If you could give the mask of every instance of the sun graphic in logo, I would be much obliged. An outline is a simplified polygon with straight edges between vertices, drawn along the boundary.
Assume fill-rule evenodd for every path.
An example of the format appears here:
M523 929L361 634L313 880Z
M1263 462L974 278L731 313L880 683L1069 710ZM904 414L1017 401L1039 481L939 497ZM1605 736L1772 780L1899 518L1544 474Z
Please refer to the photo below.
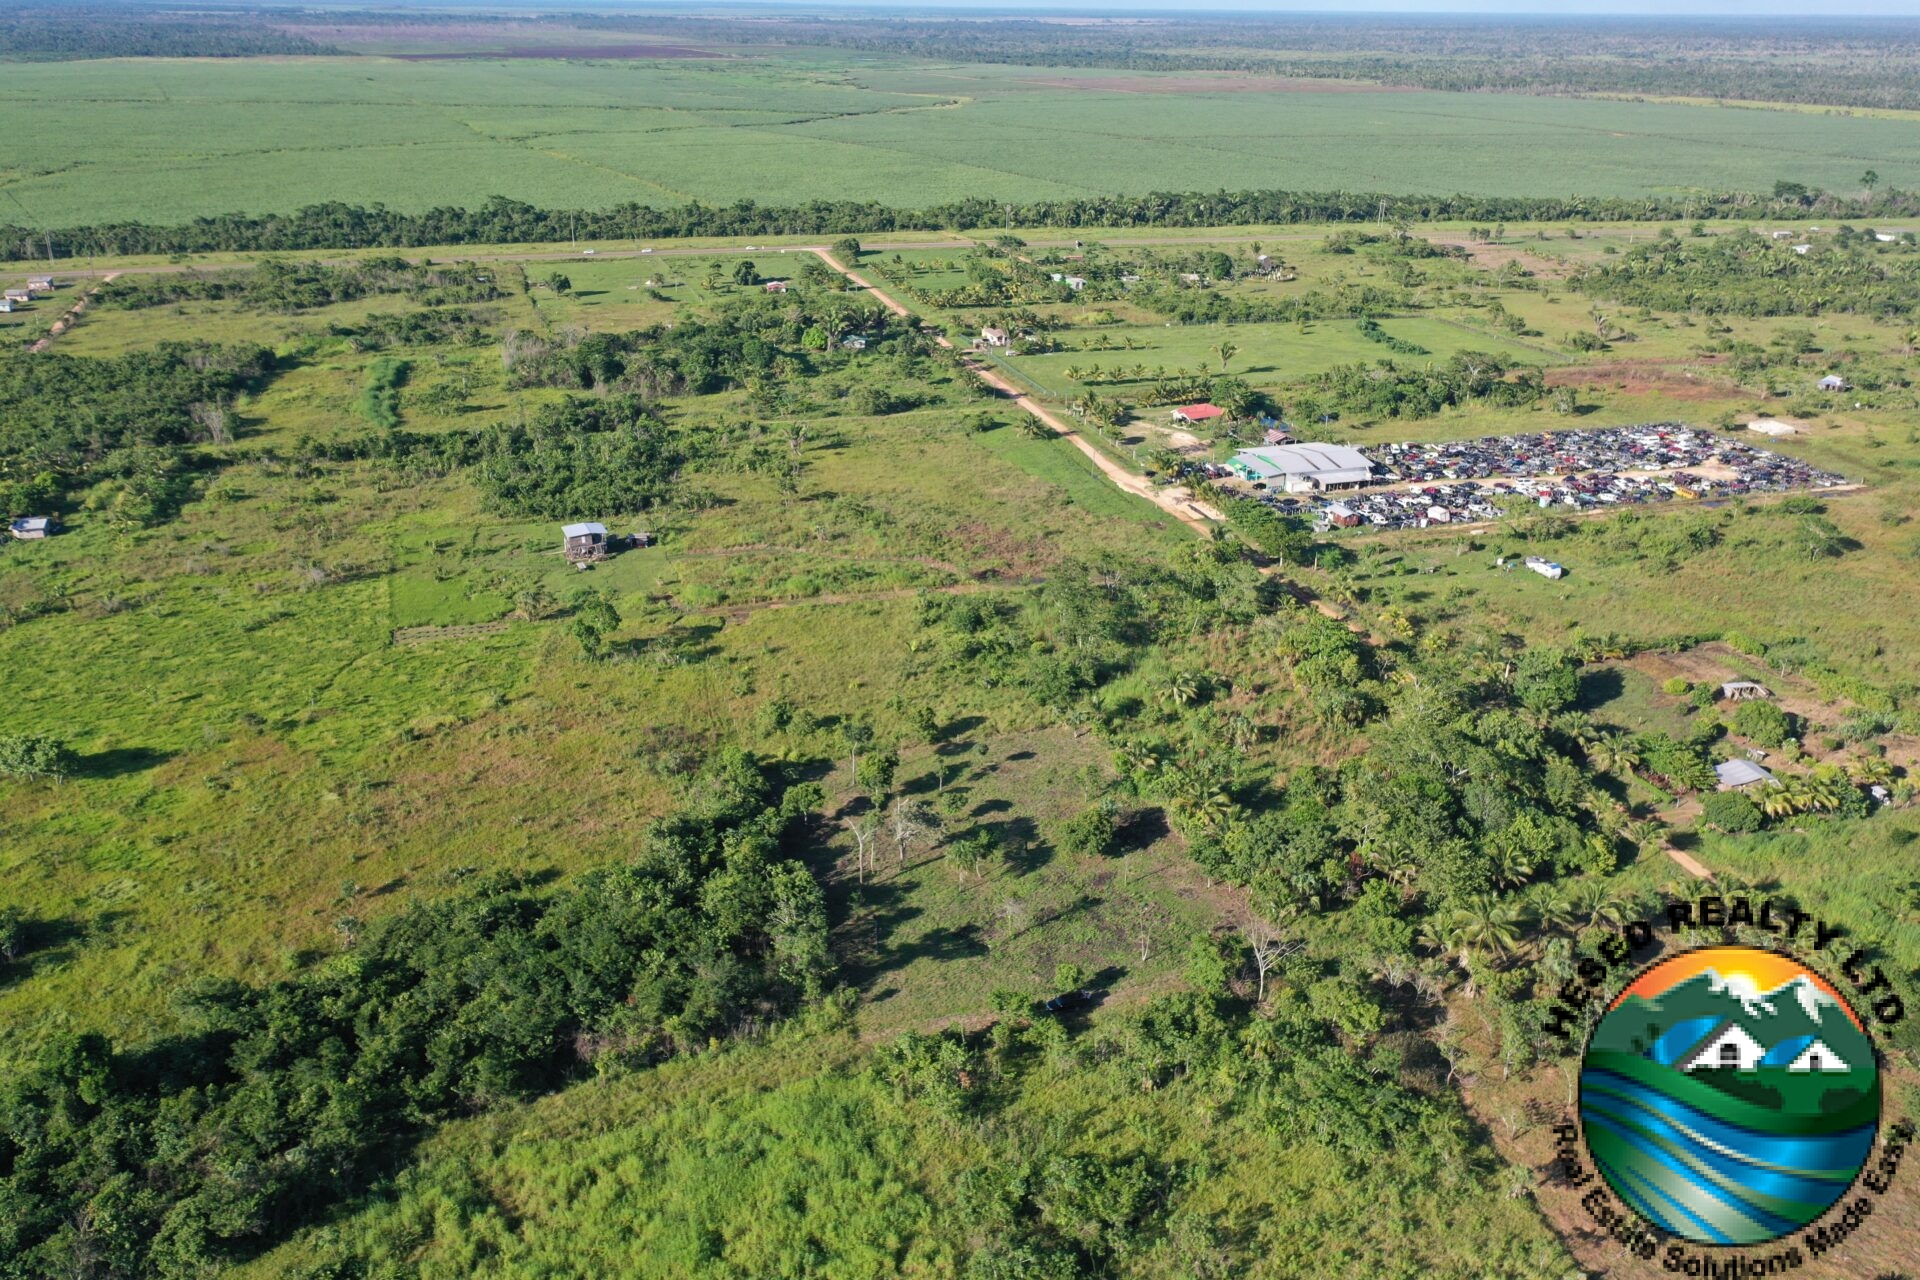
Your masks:
M1849 1189L1871 1152L1880 1120L1881 1088L1874 1051L1858 1017L1829 982L1788 956L1747 947L1710 947L1678 954L1649 967L1624 989L1593 1030L1581 1069L1580 1112L1585 1142L1601 1174L1622 1200L1669 1233L1703 1245L1754 1245L1776 1240L1812 1223Z

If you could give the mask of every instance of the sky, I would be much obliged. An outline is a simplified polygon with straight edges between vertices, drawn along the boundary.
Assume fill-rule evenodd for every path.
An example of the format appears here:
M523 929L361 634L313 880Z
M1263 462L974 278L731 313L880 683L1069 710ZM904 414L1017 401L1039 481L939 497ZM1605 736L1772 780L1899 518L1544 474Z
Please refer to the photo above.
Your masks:
M1811 18L1849 16L1920 17L1920 0L1209 0L1185 5L1164 0L930 0L922 5L911 0L851 0L845 7L996 12L1056 13L1065 11L1122 13L1149 10L1164 14L1181 10L1285 13L1300 12L1497 13L1507 14L1713 16L1723 17L1792 16ZM817 0L790 0L794 4L818 7Z

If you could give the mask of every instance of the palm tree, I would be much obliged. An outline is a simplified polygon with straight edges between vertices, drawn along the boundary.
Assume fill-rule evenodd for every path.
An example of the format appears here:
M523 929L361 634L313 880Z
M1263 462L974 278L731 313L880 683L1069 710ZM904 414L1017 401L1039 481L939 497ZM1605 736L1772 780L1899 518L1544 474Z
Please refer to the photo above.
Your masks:
M1758 803L1762 811L1767 817L1776 819L1788 817L1799 811L1793 795L1785 784L1776 782L1761 793Z
M1632 905L1617 894L1606 881L1598 879L1585 879L1576 883L1569 896L1569 904L1576 919L1584 919L1583 929L1612 926L1625 923Z
M1175 706L1184 707L1190 705L1199 697L1201 690L1201 681L1192 672L1177 672L1170 678L1161 695L1163 700Z
M1518 948L1521 937L1521 908L1515 903L1487 895L1476 895L1449 909L1428 925L1423 936L1430 944L1454 956L1459 967L1471 973L1473 959L1484 956L1499 961L1509 956Z
M1589 762L1599 771L1623 775L1629 774L1640 765L1641 759L1632 746L1630 739L1618 733L1606 733L1586 745L1585 749Z
M1574 895L1559 887L1547 884L1528 898L1528 907L1537 928L1544 933L1570 932L1580 919L1579 908Z
M1226 371L1229 363L1239 351L1237 344L1229 340L1224 340L1212 348L1213 352L1219 359L1222 372Z
M1895 779L1894 767L1883 757L1863 757L1847 761L1846 774L1850 781L1859 786L1891 786Z
M1518 887L1531 879L1536 869L1530 856L1515 846L1509 844L1495 849L1492 854L1492 872L1495 885L1503 889Z

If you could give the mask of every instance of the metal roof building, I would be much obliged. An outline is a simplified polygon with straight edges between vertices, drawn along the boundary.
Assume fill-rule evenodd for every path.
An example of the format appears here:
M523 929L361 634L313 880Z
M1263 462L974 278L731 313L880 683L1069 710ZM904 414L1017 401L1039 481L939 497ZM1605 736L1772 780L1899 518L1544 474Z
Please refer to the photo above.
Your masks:
M1775 779L1769 771L1748 760L1730 760L1714 765L1721 790L1734 790L1760 783L1772 783Z
M1247 449L1235 455L1229 464L1249 479L1267 481L1281 480L1287 492L1313 492L1369 484L1373 477L1373 466L1363 453L1349 446L1312 443L1297 443Z

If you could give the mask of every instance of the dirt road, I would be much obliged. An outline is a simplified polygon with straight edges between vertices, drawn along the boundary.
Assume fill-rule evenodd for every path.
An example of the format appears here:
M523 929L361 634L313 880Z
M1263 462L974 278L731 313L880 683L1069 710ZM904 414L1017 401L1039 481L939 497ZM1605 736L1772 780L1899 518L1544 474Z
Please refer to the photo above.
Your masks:
M1220 512L1195 500L1185 488L1177 486L1159 487L1122 467L1047 408L982 361L962 355L966 366L986 383L1011 400L1014 404L1080 449L1116 487L1155 504L1202 536L1211 537L1215 522L1224 520ZM908 308L855 271L839 262L827 248L812 248L812 252L854 284L867 291L886 308L904 319L916 318ZM955 350L953 343L941 334L934 339L944 349Z
M51 328L48 334L29 346L29 352L42 352L49 348L54 338L70 329L98 291L98 284L82 294ZM101 277L100 283L104 284L116 278L121 272L111 272Z

